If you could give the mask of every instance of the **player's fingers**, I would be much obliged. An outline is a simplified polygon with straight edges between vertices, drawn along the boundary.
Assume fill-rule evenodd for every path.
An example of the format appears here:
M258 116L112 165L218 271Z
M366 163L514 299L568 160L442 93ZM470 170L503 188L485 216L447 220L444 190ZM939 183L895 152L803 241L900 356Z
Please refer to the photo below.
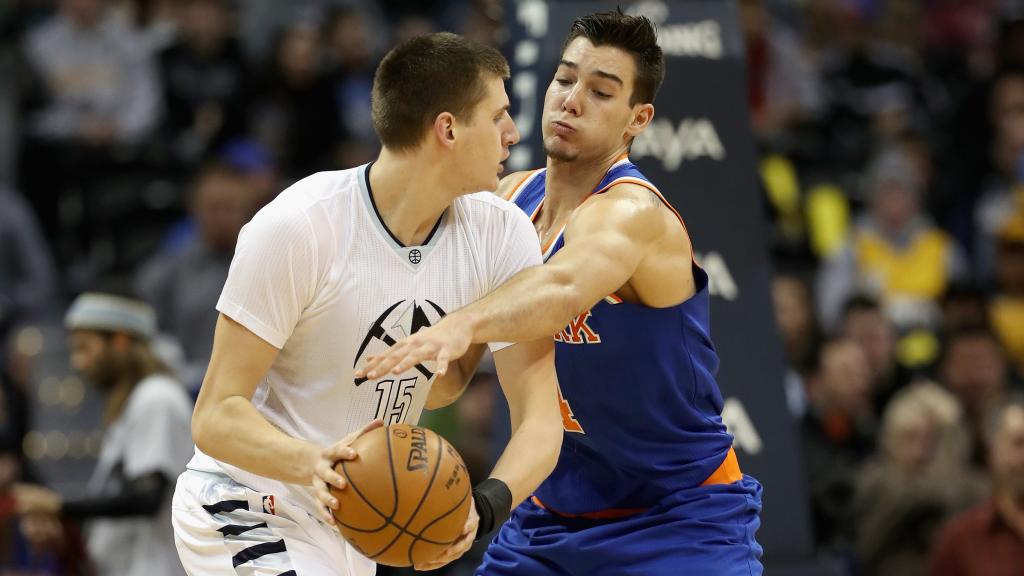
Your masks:
M382 427L384 424L383 419L377 418L372 420L363 426L360 430L355 433L353 440L369 432L378 428Z
M409 350L413 348L419 344L419 339L414 336L399 341L380 354L368 357L365 366L365 376L369 378L376 378L386 373L393 368L402 359L407 355Z
M437 343L425 340L417 346L409 349L392 369L392 374L400 374L411 369L416 366L432 359L436 356L437 348Z
M401 373L398 369L409 355L409 348L404 348L401 350L390 350L382 357L373 370L374 378L382 376L388 373Z
M320 513L321 519L327 524L331 526L336 526L336 520L331 510L327 507L320 507Z
M319 474L326 488L327 485L332 486L340 490L344 490L347 486L347 482L344 477L333 470L333 469L328 468L320 471Z
M325 449L322 454L323 458L328 462L335 463L341 460L354 460L357 456L356 450L351 447L351 443L355 438L346 437L345 439Z
M381 372L380 368L383 363L387 361L389 355L393 353L393 349L389 349L378 355L368 356L365 361L361 370L356 372L357 377L376 378Z
M433 560L414 567L418 570L434 570L450 563L463 555L471 547L471 541L467 542L465 538L461 537L446 549L443 553Z
M420 564L414 566L414 569L418 571L426 571L435 570L442 567L450 562L450 560L434 560L429 562Z
M338 509L339 505L339 501L330 492L323 484L314 487L315 496L322 505L330 509Z
M351 433L346 436L330 448L336 448L349 447L358 437L384 425L382 420L378 418L370 421L358 430Z
M447 348L443 348L437 353L435 372L439 375L443 376L447 371L451 356L450 352Z

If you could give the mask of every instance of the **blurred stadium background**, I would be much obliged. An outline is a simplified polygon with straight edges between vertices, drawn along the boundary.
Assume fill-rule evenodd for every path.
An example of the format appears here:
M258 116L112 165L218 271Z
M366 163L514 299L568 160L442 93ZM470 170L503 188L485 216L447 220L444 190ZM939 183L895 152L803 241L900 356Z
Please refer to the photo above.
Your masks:
M729 422L744 464L766 484L764 542L768 574L925 575L929 550L945 520L986 498L990 471L982 434L987 406L1022 388L1024 353L1024 2L1012 0L786 0L590 2L517 0L4 0L0 9L0 495L15 481L38 480L71 497L83 492L102 440L101 401L70 369L61 319L70 298L87 289L136 294L157 308L162 334L160 348L190 391L198 389L210 348L217 300L239 228L283 187L314 171L352 167L373 159L378 147L368 111L375 64L390 46L413 35L448 29L503 48L515 70L508 89L523 139L509 168L539 167L542 160L530 131L562 37L574 14L616 7L651 16L660 26L668 63L666 84L656 103L658 119L632 153L682 212L713 281L715 327ZM476 477L485 475L507 430L492 372L483 367L462 401L425 419L457 445ZM81 558L17 566L18 527L8 496L0 496L0 575L88 574ZM480 549L443 573L470 574Z

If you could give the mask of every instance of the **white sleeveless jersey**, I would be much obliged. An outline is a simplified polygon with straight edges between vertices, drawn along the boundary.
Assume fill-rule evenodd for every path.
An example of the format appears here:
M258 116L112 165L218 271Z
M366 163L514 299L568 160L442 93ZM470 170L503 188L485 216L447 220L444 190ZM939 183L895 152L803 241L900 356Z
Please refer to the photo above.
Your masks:
M422 246L403 247L381 221L370 193L367 165L353 169L313 174L285 190L243 227L217 309L281 351L251 400L264 417L286 433L326 447L377 417L389 423L418 421L432 383L432 371L422 364L401 375L366 381L354 378L354 370L369 355L379 353L393 342L482 297L522 269L542 262L535 230L523 211L487 192L458 197L448 208ZM224 473L252 489L288 497L311 511L316 504L310 489L260 477L211 458L198 450L189 467L200 471ZM491 344L492 351L505 345Z

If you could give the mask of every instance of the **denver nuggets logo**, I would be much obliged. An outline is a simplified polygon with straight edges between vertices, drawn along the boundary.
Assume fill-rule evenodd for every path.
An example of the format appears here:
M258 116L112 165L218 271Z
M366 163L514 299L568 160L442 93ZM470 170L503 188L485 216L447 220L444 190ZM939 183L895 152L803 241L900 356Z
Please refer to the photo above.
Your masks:
M386 346L392 346L397 340L412 334L439 321L446 313L435 303L428 300L402 300L390 306L374 321L357 352L354 366L358 366L363 360L364 355L377 353ZM414 407L418 383L429 381L435 374L422 364L418 364L406 373L397 377L389 376L371 383L370 387L377 396L377 407L374 417L381 419L387 424L405 422ZM356 378L354 384L358 387L367 382L367 378ZM418 386L421 392L424 387Z
M571 321L569 325L560 332L555 334L554 339L557 342L561 342L569 344L597 344L601 342L600 335L588 325L587 321L592 315L589 310Z
M413 334L422 328L431 326L445 316L445 311L435 303L429 300L424 300L419 302L402 300L387 308L372 325L363 340L357 352L354 367L359 365L365 352L372 342L378 341L387 346L393 346L397 340ZM429 380L434 374L421 364L414 368ZM359 378L354 381L357 386L365 382L367 378Z

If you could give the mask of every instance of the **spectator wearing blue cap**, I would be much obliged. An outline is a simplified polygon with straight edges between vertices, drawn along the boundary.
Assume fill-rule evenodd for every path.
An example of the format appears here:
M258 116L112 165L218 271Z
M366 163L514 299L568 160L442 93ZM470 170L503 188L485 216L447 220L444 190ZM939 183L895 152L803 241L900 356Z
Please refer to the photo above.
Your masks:
M107 294L89 293L77 297L66 314L65 325L69 332L72 366L105 396L105 436L86 499L67 501L55 492L42 487L22 485L15 489L16 506L26 522L62 517L88 521L87 549L99 576L180 576L183 572L175 552L170 520L171 481L181 473L192 452L190 430L191 403L182 386L174 380L152 350L149 342L156 335L156 317L152 308L141 302Z

